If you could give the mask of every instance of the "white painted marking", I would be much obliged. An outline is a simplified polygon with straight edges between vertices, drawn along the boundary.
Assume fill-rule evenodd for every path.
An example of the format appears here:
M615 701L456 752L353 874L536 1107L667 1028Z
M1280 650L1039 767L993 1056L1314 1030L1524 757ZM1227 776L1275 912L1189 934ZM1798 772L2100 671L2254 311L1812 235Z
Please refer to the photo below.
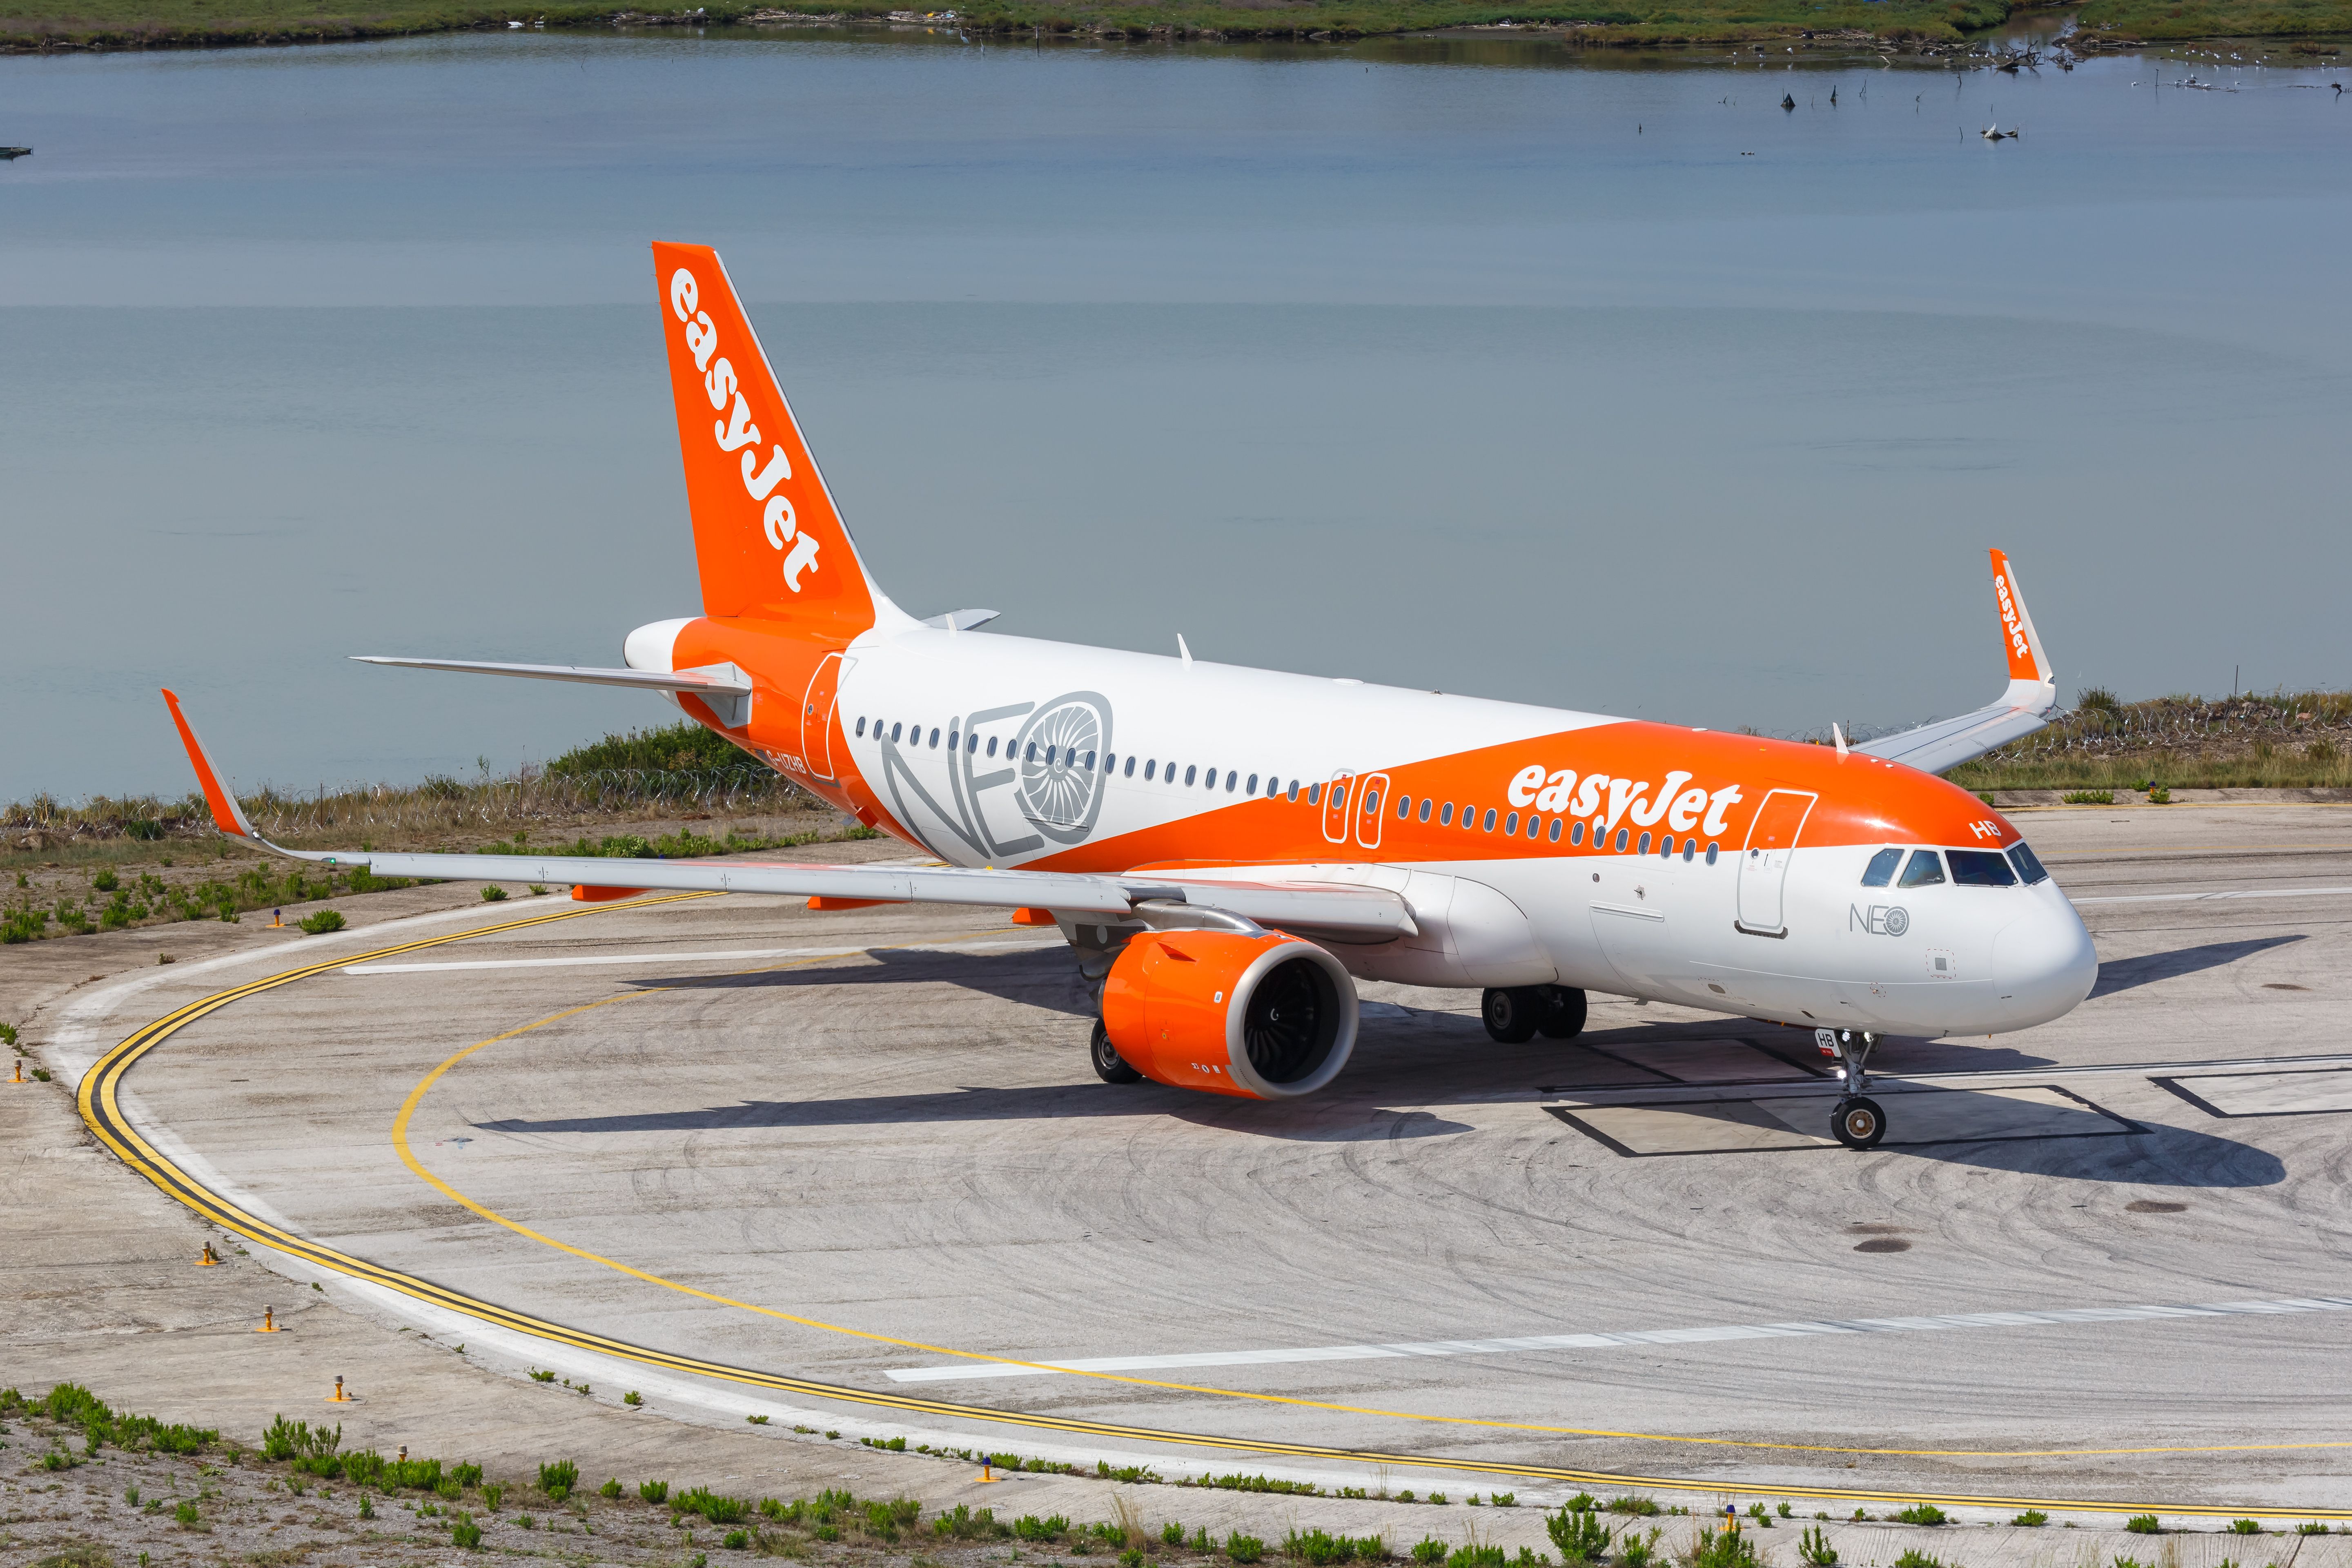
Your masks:
M2324 887L2318 888L2224 889L2200 892L2108 896L2071 899L2076 906L2164 902L2193 902L2248 900L2352 895L2352 887Z
M341 973L365 975L438 972L505 970L616 964L639 966L677 963L724 963L785 958L863 956L882 948L894 952L978 952L1016 950L1062 945L1058 935L1049 940L1024 939L987 942L947 942L909 944L875 944L839 948L794 948L572 955L551 958L368 963L343 966Z
M885 1376L900 1383L1096 1372L1118 1373L1209 1367L1611 1348L1633 1345L1694 1344L1759 1339L2159 1321L2352 1310L2352 1297L2315 1297L2190 1305L2137 1305L2019 1310L1576 1333L1508 1338L1146 1355L1007 1364L980 1362L885 1370Z

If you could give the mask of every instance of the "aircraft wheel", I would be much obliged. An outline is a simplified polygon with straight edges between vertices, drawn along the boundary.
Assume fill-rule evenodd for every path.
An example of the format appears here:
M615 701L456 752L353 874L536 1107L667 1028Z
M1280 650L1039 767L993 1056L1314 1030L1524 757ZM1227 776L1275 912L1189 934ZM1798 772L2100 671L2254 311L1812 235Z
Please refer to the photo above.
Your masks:
M1090 1043L1090 1056L1095 1070L1104 1081L1115 1084L1131 1084L1141 1080L1143 1075L1126 1062L1110 1040L1104 1024L1098 1017L1093 1024Z
M1885 1115L1880 1106L1867 1096L1855 1096L1840 1100L1833 1112L1832 1130L1839 1142L1848 1148L1859 1151L1873 1148L1880 1142L1885 1131Z
M1530 1040L1552 1006L1545 987L1517 987L1485 990L1482 1002L1482 1018L1488 1036L1498 1043L1517 1044Z
M1576 1037L1583 1029L1587 1016L1587 994L1580 989L1552 985L1542 988L1552 1005L1538 1025L1538 1032L1549 1039L1568 1040Z

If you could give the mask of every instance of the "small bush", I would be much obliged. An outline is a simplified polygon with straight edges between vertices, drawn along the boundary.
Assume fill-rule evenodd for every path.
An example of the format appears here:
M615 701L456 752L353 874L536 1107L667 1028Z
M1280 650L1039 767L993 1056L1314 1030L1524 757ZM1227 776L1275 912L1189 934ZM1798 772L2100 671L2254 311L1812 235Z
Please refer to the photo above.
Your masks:
M1931 1504L1918 1503L1897 1511L1892 1516L1898 1521L1916 1525L1939 1526L1948 1522L1948 1516L1938 1508Z
M1605 1561L1612 1532L1595 1511L1562 1509L1559 1512L1547 1517L1545 1522L1548 1534L1559 1552L1562 1563L1570 1565Z
M2258 1521L2252 1519L2239 1519L2231 1521L2227 1528L2231 1532L2242 1535L2259 1535L2263 1533L2263 1529Z
M2011 1522L2013 1526L2027 1528L2041 1528L2048 1523L2049 1517L2045 1512L2036 1510L2030 1510L2013 1517Z
M1895 1561L1895 1568L1943 1568L1943 1564L1932 1556L1914 1549L1906 1549Z
M1517 1506L1515 1492L1505 1492L1499 1491L1491 1494L1490 1500L1493 1506L1508 1508Z
M555 1381L556 1373L552 1371L543 1371L534 1367L529 1370L528 1374L531 1381L541 1384L551 1384Z
M1629 1495L1623 1495L1610 1500L1605 1506L1608 1512L1642 1517L1654 1516L1660 1511L1658 1503L1649 1498ZM1586 1500L1587 1507L1591 1506L1589 1497Z
M175 1525L184 1530L194 1530L200 1524L199 1511L194 1502L183 1500L174 1507L173 1515Z
M345 918L339 910L326 909L316 911L301 920L298 927L307 934L324 934L343 930L348 923Z
M573 1461L566 1459L551 1463L542 1463L539 1468L539 1489L551 1500L559 1502L566 1500L577 1485L579 1469Z
M452 1544L459 1549L478 1550L482 1541L482 1531L469 1514L459 1513L451 1525Z
M2164 1533L2159 1519L2154 1514L2134 1515L2126 1521L2125 1529L2130 1533L2152 1535Z
M1810 1568L1833 1568L1838 1561L1837 1552L1817 1525L1806 1529L1800 1539L1799 1559Z
M1246 1564L1258 1563L1264 1555L1264 1542L1257 1538L1234 1531L1228 1536L1224 1550L1227 1556L1235 1563Z
M1645 1536L1637 1538L1630 1529L1619 1540L1619 1560L1624 1568L1649 1568L1657 1559L1657 1544L1661 1532L1654 1528Z
M2148 791L2148 803L2153 805L2168 805L2172 803L2168 787L2152 784Z
M666 1500L668 1489L668 1483L665 1481L647 1480L640 1483L637 1489L640 1499L649 1504L658 1505Z
M1433 1537L1425 1537L1412 1549L1411 1556L1412 1563L1425 1564L1444 1562L1449 1554L1449 1550L1445 1543Z
M480 1488L480 1494L486 1508L494 1512L500 1510L506 1489L503 1483L487 1483Z
M623 1495L624 1488L616 1478L612 1478L599 1489L600 1495L608 1500L617 1500Z
M2328 1528L2324 1522L2313 1521L2306 1521L2297 1525L2296 1530L2297 1536L2322 1536L2328 1533Z
M369 1521L376 1517L370 1494L363 1490L361 1494L359 1502L358 1516L362 1521Z
M740 1529L728 1531L722 1538L721 1546L730 1550L745 1550L751 1545L750 1533Z
M1717 1530L1701 1530L1688 1558L1689 1568L1759 1568L1754 1545L1738 1531L1727 1528ZM1918 1568L1898 1563L1897 1568Z
M1147 1559L1143 1551L1130 1548L1120 1552L1117 1560L1119 1568L1144 1568Z
M2114 804L2114 792L2110 790L2079 790L2066 793L2061 797L2065 804L2110 805Z
M1013 1524L1013 1534L1020 1539L1035 1542L1051 1542L1061 1538L1070 1528L1066 1517L1059 1515L1041 1517L1034 1515L1020 1516Z
M494 884L484 885L480 891L480 898L487 902L504 901L509 896L503 887Z
M626 1406L636 1407L642 1405L642 1396L637 1391L629 1391L623 1396L623 1402Z
M1181 1548L1185 1538L1185 1532L1180 1522L1171 1521L1163 1525L1160 1534L1160 1539L1163 1544L1171 1547Z

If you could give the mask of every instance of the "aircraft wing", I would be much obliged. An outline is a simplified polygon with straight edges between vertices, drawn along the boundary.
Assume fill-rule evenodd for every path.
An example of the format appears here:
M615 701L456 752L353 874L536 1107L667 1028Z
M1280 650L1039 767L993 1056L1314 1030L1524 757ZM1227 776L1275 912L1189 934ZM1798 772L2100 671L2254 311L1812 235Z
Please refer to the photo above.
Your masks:
M594 888L752 893L873 902L924 902L1040 909L1062 914L1163 921L1171 904L1215 910L1280 929L1307 928L1379 941L1418 933L1408 905L1389 889L1344 884L1222 881L1154 876L892 864L835 865L588 857L293 850L273 844L255 831L204 749L174 693L163 694L219 830L272 855L341 868L365 867L378 876L428 879L530 881Z
M2053 673L2025 606L2013 567L2002 551L1990 552L2011 677L2010 683L2000 699L1987 708L1853 745L1851 749L1900 763L1925 772L1941 773L2045 726L2060 710Z

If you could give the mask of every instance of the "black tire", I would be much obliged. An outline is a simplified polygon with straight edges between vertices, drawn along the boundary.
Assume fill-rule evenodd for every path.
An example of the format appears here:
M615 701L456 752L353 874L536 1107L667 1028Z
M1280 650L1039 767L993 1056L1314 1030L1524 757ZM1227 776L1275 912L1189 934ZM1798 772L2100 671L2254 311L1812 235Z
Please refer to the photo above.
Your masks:
M1570 1040L1581 1033L1587 1019L1587 997L1583 990L1552 985L1542 988L1549 998L1550 1006L1538 1026L1538 1031L1545 1037L1557 1040Z
M1541 986L1485 990L1482 1001L1482 1018L1488 1036L1497 1043L1518 1044L1531 1039L1549 1009L1549 1001Z
M1093 1026L1090 1042L1090 1058L1099 1078L1111 1084L1130 1084L1142 1080L1143 1075L1126 1062L1110 1040L1103 1022L1097 1017Z
M1885 1113L1876 1101L1865 1096L1855 1096L1841 1100L1833 1112L1832 1130L1839 1142L1848 1148L1859 1151L1875 1147L1883 1139L1885 1130Z

